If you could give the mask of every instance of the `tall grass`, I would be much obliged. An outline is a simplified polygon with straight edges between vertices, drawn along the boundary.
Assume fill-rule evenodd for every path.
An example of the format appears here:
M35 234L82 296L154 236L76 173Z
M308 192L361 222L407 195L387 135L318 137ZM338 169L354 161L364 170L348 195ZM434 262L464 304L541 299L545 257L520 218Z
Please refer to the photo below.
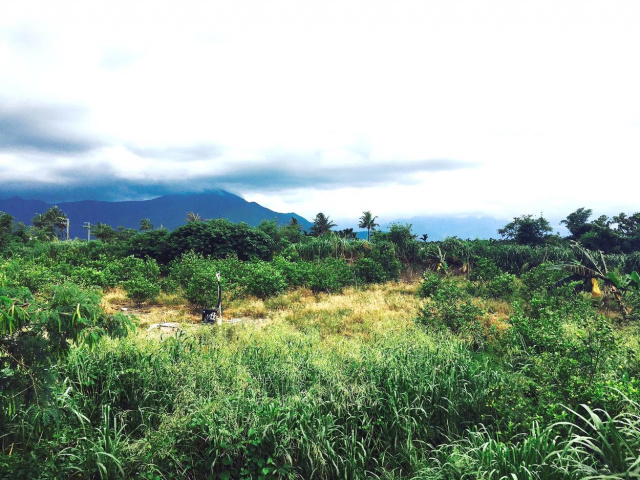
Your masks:
M430 447L462 431L485 413L483 396L501 381L496 370L476 360L462 344L435 340L409 325L397 331L375 330L371 336L345 337L339 332L327 334L319 330L303 332L292 322L274 322L262 326L242 325L195 329L190 333L161 338L134 336L118 341L105 341L93 348L75 348L60 370L65 382L67 419L53 428L52 436L60 442L42 446L38 460L50 472L67 472L81 478L114 478L158 475L167 478L360 478L392 471L407 474L424 459ZM341 309L333 311L337 321L348 322ZM5 433L17 439L18 431Z
M509 424L532 419L536 392L524 369L516 372L495 352L475 352L449 332L429 332L413 322L423 301L416 296L417 287L395 283L362 289L347 287L342 295L313 294L304 288L258 302L250 308L264 312L265 320L216 327L183 325L182 333L165 335L142 332L122 339L106 339L91 347L77 347L56 367L58 410L38 432L29 429L31 412L17 412L1 435L0 478L215 478L293 478L297 479L392 478L452 479L457 478L637 478L639 438L638 405L630 401L616 414L592 407L565 409L565 420L548 425L534 421L526 432ZM511 408L528 396L521 418ZM231 313L247 308L238 299L226 310Z
M461 439L440 447L428 464L413 478L428 479L565 479L569 480L586 479L640 479L640 416L626 411L611 419L607 412L582 405L579 411L568 410L571 414L570 421L562 422L543 428L534 423L528 435L519 436L508 442L500 441L482 427L471 430ZM628 402L627 409L638 411L638 403Z

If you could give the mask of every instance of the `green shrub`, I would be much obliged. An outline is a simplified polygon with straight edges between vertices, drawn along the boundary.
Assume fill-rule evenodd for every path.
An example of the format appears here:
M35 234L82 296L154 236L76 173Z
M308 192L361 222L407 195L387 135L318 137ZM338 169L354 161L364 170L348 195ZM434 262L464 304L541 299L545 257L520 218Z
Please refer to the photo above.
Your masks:
M455 334L459 334L472 341L475 347L480 347L485 343L483 330L480 320L486 313L471 302L470 296L466 293L465 289L458 286L454 279L446 279L437 284L430 274L424 290L432 292L422 308L417 319L418 323L424 325L433 330L447 329Z
M17 258L9 261L4 265L4 269L7 285L21 286L26 287L33 292L39 292L54 284L62 284L65 280L65 276L53 270L47 265L41 264L21 258Z
M167 279L169 283L181 287L186 299L196 308L208 308L215 305L217 301L217 281L216 274L220 272L222 289L226 298L232 298L244 294L243 280L246 276L247 263L233 257L217 260L206 259L200 254L193 252L187 252L178 259L171 262Z
M468 284L468 290L471 295L493 299L501 299L511 301L516 293L518 286L515 275L501 271L499 267L490 259L481 258L476 261L475 267L470 274L470 279L473 283Z
M281 256L275 258L272 262L273 267L283 275L288 286L293 287L299 287L308 285L313 265L311 262L297 260L299 261L290 261Z
M108 280L108 275L105 275L105 272L91 267L76 267L72 269L70 277L73 282L84 287L101 287L112 286Z
M255 296L262 299L279 294L286 290L287 284L285 277L275 268L268 263L260 261L254 261L246 264L245 273L240 285L247 294Z
M100 308L101 294L94 290L85 290L70 282L59 285L50 286L35 298L27 288L0 287L0 361L3 368L0 372L0 427L22 409L26 413L32 407L40 417L31 424L43 429L51 419L45 415L54 404L53 392L56 372L55 364L66 356L73 344L96 345L104 335L118 336L126 334L133 324L125 315L108 315Z
M113 283L118 284L126 282L140 277L144 277L150 280L159 278L160 270L157 261L152 258L142 259L131 255L111 262L107 265L105 275Z
M539 406L538 411L544 418L552 420L563 413L560 404L576 405L604 397L602 385L621 378L625 371L619 369L628 362L624 350L620 348L620 340L613 330L610 321L593 308L591 299L577 295L561 298L540 294L534 294L527 314L518 302L514 303L515 312L510 319L511 327L505 341L509 346L510 364L531 380L530 396Z
M123 285L127 293L127 297L134 301L136 305L140 306L142 303L154 300L160 292L161 288L157 280L146 278L148 277L139 276L133 279L125 281Z
M557 269L551 269L552 264L548 263L544 263L529 270L520 277L524 287L523 292L523 296L529 301L535 292L541 293L546 292L558 281L565 277L567 273ZM558 295L559 291L555 291L551 293L556 296Z
M354 276L353 272L347 263L341 259L329 259L321 261L315 261L312 265L308 286L314 293L326 292L327 293L339 292L345 287L354 284Z
M202 268L209 264L209 260L207 260L200 254L191 251L184 254L180 257L172 261L169 266L169 273L168 278L183 288L186 288L194 270L198 268Z
M485 258L478 258L475 262L475 264L470 274L469 279L473 281L488 281L492 280L502 273L503 273L500 269L492 260Z
M442 284L443 280L441 275L432 271L428 270L424 272L419 291L420 296L424 298L434 296Z
M160 292L160 283L159 279L160 269L155 259L149 258L145 260L130 256L118 262L114 262L110 267L110 274L115 278L119 279L119 283L122 284L127 292L127 297L134 301L138 306L145 302L155 299Z
M397 257L396 245L389 241L378 240L374 242L374 247L369 256L369 258L377 263L385 273L386 280L398 280L401 264ZM379 231L375 233L378 235Z
M360 283L368 284L377 283L382 283L388 280L388 272L385 271L381 264L370 258L360 258L356 263L354 268L356 277Z
M201 265L194 269L184 289L185 298L195 307L199 309L215 307L217 300L218 285L217 284L216 271L213 264Z
M511 300L516 292L517 290L517 286L516 277L509 273L500 273L485 284L485 295L489 298Z
M242 260L258 259L265 260L270 260L275 245L272 239L262 230L251 227L245 223L233 223L225 219L214 219L203 222L190 222L172 231L166 240L167 247L174 258L190 251L194 251L210 258L223 259L233 255Z

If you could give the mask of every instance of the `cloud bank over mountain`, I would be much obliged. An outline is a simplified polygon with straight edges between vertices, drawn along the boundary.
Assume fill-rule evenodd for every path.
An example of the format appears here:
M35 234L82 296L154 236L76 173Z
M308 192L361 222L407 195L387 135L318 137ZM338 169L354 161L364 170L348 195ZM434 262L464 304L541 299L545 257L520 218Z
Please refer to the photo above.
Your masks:
M362 211L401 216L440 214L509 216L530 213L565 215L583 205L611 213L636 209L634 175L624 175L640 155L640 97L637 93L640 75L640 4L621 0L592 3L587 10L579 0L516 3L506 0L447 2L334 1L214 2L127 2L116 0L99 6L75 0L59 5L38 1L15 4L0 17L0 198L16 195L53 201L86 199L123 200L224 188L279 211L296 211L310 218L321 210L335 218L357 217ZM596 207L590 187L595 181L599 193Z

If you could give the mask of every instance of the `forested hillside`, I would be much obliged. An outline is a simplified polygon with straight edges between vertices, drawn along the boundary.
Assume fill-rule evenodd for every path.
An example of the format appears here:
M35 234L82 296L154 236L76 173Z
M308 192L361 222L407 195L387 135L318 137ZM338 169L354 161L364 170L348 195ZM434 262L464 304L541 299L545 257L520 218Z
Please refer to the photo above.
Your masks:
M255 227L263 220L276 220L280 223L287 223L293 216L305 229L310 227L311 223L295 213L279 213L264 207L254 202L248 202L236 195L222 190L216 190L209 193L185 195L166 195L149 200L112 202L91 200L56 203L70 221L70 238L87 238L87 224L104 224L114 228L139 229L141 219L147 219L157 228L174 229L185 223L187 212L192 212L204 219L224 218L234 222L244 222ZM35 215L44 213L54 205L40 201L26 200L14 197L9 199L0 199L0 211L11 214L16 221L29 225Z

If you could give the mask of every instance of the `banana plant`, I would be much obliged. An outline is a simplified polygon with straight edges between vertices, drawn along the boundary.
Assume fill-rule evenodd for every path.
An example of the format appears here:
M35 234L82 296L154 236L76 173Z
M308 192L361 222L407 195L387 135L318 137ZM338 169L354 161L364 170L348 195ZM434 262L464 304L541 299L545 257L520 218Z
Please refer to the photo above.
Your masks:
M614 272L608 272L607 276L614 284L619 290L626 290L631 288L633 289L640 290L640 275L635 270L630 274L620 275Z
M551 269L567 271L571 275L562 279L554 284L555 287L572 282L582 281L584 291L588 291L596 298L601 297L606 293L611 293L617 301L622 312L627 316L630 312L623 301L622 292L632 283L636 285L640 288L640 277L635 271L630 275L626 275L622 276L614 272L609 272L602 251L597 252L598 259L597 261L595 255L577 242L572 241L571 246L580 252L584 258L588 260L591 264L592 268L586 266L581 264L558 264L550 267ZM599 281L603 283L604 293L600 290Z

